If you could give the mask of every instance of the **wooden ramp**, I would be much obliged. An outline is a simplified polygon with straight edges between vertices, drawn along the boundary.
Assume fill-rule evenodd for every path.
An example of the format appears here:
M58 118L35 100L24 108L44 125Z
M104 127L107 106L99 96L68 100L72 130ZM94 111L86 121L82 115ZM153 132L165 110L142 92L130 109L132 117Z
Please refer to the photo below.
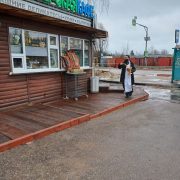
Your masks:
M0 115L0 142L2 143L7 141L8 140L15 139L22 136L47 128L52 126L69 120L72 119L80 117L84 115L83 113L77 113L72 111L61 109L59 109L44 105L40 104L40 105L29 106L21 108L22 109L17 109L5 112L1 112Z
M25 106L18 108L0 112L0 152L11 148L17 145L26 143L33 140L38 139L49 134L65 129L89 120L96 117L101 116L118 109L137 102L148 98L148 94L141 89L136 89L132 98L126 99L122 93L116 92L106 93L90 94L88 98L82 97L77 101L72 99L64 100L58 100L54 102L29 106Z

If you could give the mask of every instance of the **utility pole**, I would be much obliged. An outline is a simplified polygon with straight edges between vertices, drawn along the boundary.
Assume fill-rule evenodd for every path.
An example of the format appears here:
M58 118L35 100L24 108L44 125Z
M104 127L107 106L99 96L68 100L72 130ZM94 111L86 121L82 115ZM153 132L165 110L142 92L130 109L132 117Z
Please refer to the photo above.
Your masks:
M132 25L134 26L138 25L144 28L144 29L146 33L146 37L144 37L145 43L145 49L144 54L145 64L147 67L147 55L148 57L147 44L149 40L150 42L150 37L148 35L148 27L144 25L137 23L137 16L134 16L133 20L132 18Z

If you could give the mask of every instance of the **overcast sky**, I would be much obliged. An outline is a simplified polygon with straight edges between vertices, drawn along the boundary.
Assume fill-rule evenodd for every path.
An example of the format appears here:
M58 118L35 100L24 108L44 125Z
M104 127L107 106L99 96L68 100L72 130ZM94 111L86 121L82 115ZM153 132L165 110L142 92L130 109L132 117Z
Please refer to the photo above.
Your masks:
M102 22L109 34L109 48L108 48L110 52L122 52L123 49L128 49L125 47L129 46L129 50L133 50L135 52L143 52L145 47L145 43L144 39L145 35L145 31L142 27L138 26L134 27L131 22L133 17L136 16L138 17L137 22L144 25L148 26L149 30L149 36L151 37L151 41L148 42L148 48L152 47L155 49L160 50L165 49L169 51L167 52L173 53L172 49L175 45L174 40L175 29L180 29L180 0L110 0L110 7L108 13L98 14L98 22Z

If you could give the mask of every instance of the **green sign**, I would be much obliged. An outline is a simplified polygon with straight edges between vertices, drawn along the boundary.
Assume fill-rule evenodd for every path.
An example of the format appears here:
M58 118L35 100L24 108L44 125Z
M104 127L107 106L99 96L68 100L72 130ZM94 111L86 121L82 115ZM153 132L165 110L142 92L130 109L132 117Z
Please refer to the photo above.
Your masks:
M52 5L50 4L54 4L57 8L61 8L67 11L73 12L74 13L78 13L76 14L80 15L90 18L94 18L94 6L93 6L88 3L83 2L85 1L79 0L40 0L42 1L37 0L35 1L41 2L45 4Z
M172 71L173 69L172 76L172 81L175 80L180 80L180 49L175 48L174 51L174 57L173 66Z

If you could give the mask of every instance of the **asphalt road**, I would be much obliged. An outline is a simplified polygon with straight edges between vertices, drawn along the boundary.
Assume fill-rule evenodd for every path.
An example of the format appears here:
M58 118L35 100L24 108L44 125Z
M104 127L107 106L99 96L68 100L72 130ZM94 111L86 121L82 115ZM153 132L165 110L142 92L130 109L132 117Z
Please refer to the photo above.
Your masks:
M121 110L116 111L110 114L73 128L52 135L27 145L20 146L11 150L0 154L0 179L3 180L86 180L174 180L180 180L180 145L179 141L180 137L180 107L178 98L172 101L170 97L172 92L161 89L147 88L147 89L151 95L149 100L133 105ZM163 97L163 90L165 94Z

